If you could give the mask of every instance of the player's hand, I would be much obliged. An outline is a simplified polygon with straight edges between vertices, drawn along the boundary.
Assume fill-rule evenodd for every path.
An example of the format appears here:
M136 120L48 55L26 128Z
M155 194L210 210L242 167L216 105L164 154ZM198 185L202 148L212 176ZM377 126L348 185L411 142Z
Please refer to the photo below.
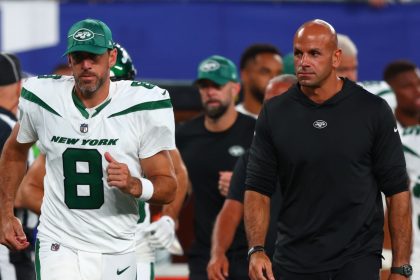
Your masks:
M233 172L229 171L220 171L219 174L218 189L222 196L226 197L228 193L231 179L232 175Z
M107 175L107 181L109 186L117 187L119 189L123 192L130 194L136 197L140 197L141 193L140 187L141 183L139 179L132 177L127 165L123 163L118 162L111 156L109 152L106 152L104 156L108 163L109 163L106 169Z
M176 238L175 233L175 223L171 217L167 216L162 216L158 221L151 223L147 228L146 226L145 232L149 233L148 238L149 244L154 248L159 249L164 248L168 249L175 239Z
M274 280L274 276L272 270L272 266L271 262L268 257L264 252L256 252L251 255L249 263L249 276L251 280Z
M0 235L0 243L7 247L11 250L22 250L28 247L29 243L23 230L22 225L19 219L14 216L9 217L3 217L2 220Z
M207 271L208 279L211 280L223 280L227 278L228 278L229 264L229 262L225 254L224 254L216 256L212 256L209 262L207 267Z

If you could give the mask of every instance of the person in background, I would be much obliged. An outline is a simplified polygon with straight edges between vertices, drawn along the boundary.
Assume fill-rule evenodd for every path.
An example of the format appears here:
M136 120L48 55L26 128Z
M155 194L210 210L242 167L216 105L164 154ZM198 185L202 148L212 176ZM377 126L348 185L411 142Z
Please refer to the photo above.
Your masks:
M394 113L397 121L397 126L403 146L407 169L410 179L410 187L412 194L413 212L412 210L413 230L413 251L411 257L411 262L414 272L411 278L413 280L420 280L420 191L420 71L417 65L412 62L404 60L391 61L385 68L383 76L384 80L388 83L395 94L397 103Z
M247 254L247 245L243 222L243 200L245 189L246 166L248 161L248 151L239 158L235 166L227 197L221 210L218 215L213 229L211 249L211 258L207 267L208 279L212 280L223 279L243 279L244 273L237 275L238 271L246 272L248 267ZM274 97L282 94L288 90L297 80L294 75L286 74L282 74L271 79L268 84L265 91L265 102ZM273 254L276 235L276 224L280 203L272 203L270 211L270 224L265 244L267 255L271 258ZM280 192L277 190L273 196L276 201L280 201ZM242 266L242 271L236 268ZM231 272L231 267L235 268Z
M342 50L342 58L339 66L337 69L337 75L340 77L345 77L350 79L359 84L368 91L385 99L391 108L394 109L396 105L396 101L395 96L392 90L388 84L384 81L358 81L358 70L359 66L358 55L358 50L355 43L353 41L348 35L342 34L337 34L338 43L338 47Z
M231 173L236 161L251 145L255 123L255 119L237 112L235 108L235 101L240 89L236 67L232 61L222 56L214 55L203 60L198 67L198 75L195 84L198 88L205 113L179 126L176 131L176 140L177 146L186 165L188 171L194 197L194 240L188 256L189 279L207 279L207 265L210 258L211 234L216 217L222 207L230 182L220 183L221 171Z
M336 30L324 20L316 19L305 23L297 29L293 40L294 62L298 83L282 95L265 104L257 121L255 136L250 151L247 173L244 206L245 227L249 244L249 275L251 279L313 280L318 279L348 280L353 279L378 280L381 263L384 218L381 191L387 196L389 207L389 224L393 249L393 267L403 270L405 274L392 274L389 279L402 279L411 275L410 261L412 224L410 195L403 151L395 120L391 110L384 100L368 92L349 79L338 77L336 71L340 64L342 50L338 48ZM282 198L278 221L278 235L272 263L265 252L264 243L270 218L269 213L270 197L275 191L278 179Z
M349 36L342 34L337 34L338 46L342 52L341 60L339 65L337 69L337 75L340 77L346 77L351 80L356 82L358 79L358 51L354 43Z
M19 59L15 55L8 53L0 53L0 154L2 154L3 148L7 139L10 135L17 121L18 105L22 81L22 72ZM5 280L30 280L35 279L35 273L34 264L32 260L32 248L28 247L21 251L17 251L9 250L5 245L0 245L0 279ZM33 232L37 222L36 216L26 209L19 207L15 207L14 211L19 218L24 230L32 244L34 244L33 237ZM31 157L27 164L34 159Z
M235 107L237 110L242 113L256 118L261 108L264 98L264 92L269 80L282 73L283 68L283 64L280 52L275 46L268 44L255 44L250 46L242 53L240 61L240 74L242 83L243 101Z

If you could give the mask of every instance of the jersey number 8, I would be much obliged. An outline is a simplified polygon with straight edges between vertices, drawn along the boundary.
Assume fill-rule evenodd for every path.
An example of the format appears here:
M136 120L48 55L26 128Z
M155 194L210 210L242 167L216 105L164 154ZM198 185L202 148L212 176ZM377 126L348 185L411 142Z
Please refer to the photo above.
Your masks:
M104 197L102 163L102 156L96 149L85 149L67 148L62 155L63 161L64 183L64 199L67 206L71 209L98 209L104 204Z

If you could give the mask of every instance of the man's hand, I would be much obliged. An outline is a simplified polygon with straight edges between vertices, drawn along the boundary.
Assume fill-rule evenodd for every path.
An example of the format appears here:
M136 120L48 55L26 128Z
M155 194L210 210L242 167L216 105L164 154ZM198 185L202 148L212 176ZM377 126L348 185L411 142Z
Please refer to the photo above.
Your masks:
M264 252L256 252L251 255L249 265L249 276L251 280L262 280L260 279L274 280L274 278L272 270L272 266L271 262L268 257Z
M7 247L11 250L22 250L28 247L29 243L23 230L22 225L19 219L14 216L9 217L3 217L2 222L0 236L0 243Z
M158 221L151 223L147 228L146 226L145 232L149 233L148 238L149 244L154 248L159 249L164 248L168 249L174 241L176 237L175 236L175 224L172 218L168 216L162 216Z
M136 178L131 176L130 172L127 165L123 163L120 163L111 156L109 152L105 152L105 158L109 164L106 169L107 173L107 181L109 186L117 187L121 191L134 196L138 198L141 194L140 186L141 184L140 180Z
M229 171L220 171L219 174L218 189L222 196L226 197L228 193L231 179L232 175L233 172Z
M223 255L212 255L207 267L207 271L208 279L211 280L223 280L227 278L228 278L229 264L229 262L225 254L221 254Z

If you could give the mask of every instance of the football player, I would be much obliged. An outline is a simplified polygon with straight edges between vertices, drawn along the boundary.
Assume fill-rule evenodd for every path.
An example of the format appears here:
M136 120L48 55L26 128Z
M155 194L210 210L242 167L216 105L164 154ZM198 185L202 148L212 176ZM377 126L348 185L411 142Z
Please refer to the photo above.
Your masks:
M38 279L116 279L134 279L137 272L135 246L136 223L138 219L138 201L166 204L174 200L177 184L169 151L175 149L173 111L168 91L147 83L128 81L110 82L110 68L116 63L117 53L112 38L111 30L101 20L87 19L75 23L68 32L66 54L74 77L50 75L31 78L24 82L19 105L20 118L5 146L0 163L0 176L3 180L0 197L2 205L1 212L2 228L0 242L14 250L24 249L28 244L19 221L13 214L14 194L24 174L27 152L32 144L37 141L41 150L45 155L44 193L36 249L36 266Z
M173 163L178 184L177 192L174 201L169 204L163 206L161 218L151 224L151 221L149 204L147 202L139 201L139 220L137 221L136 242L137 279L143 279L147 280L151 279L154 274L155 249L167 248L170 253L181 255L183 252L175 234L175 222L177 219L186 195L188 180L187 170L181 158L177 149L169 151ZM43 179L45 175L45 156L41 155L31 167L22 182L18 190L16 203L22 207L26 207L40 214L41 210L42 197L44 193L43 184ZM116 43L114 45L117 52L117 57L115 65L110 70L110 77L111 81L132 80L136 79L137 71L129 54L120 44Z

